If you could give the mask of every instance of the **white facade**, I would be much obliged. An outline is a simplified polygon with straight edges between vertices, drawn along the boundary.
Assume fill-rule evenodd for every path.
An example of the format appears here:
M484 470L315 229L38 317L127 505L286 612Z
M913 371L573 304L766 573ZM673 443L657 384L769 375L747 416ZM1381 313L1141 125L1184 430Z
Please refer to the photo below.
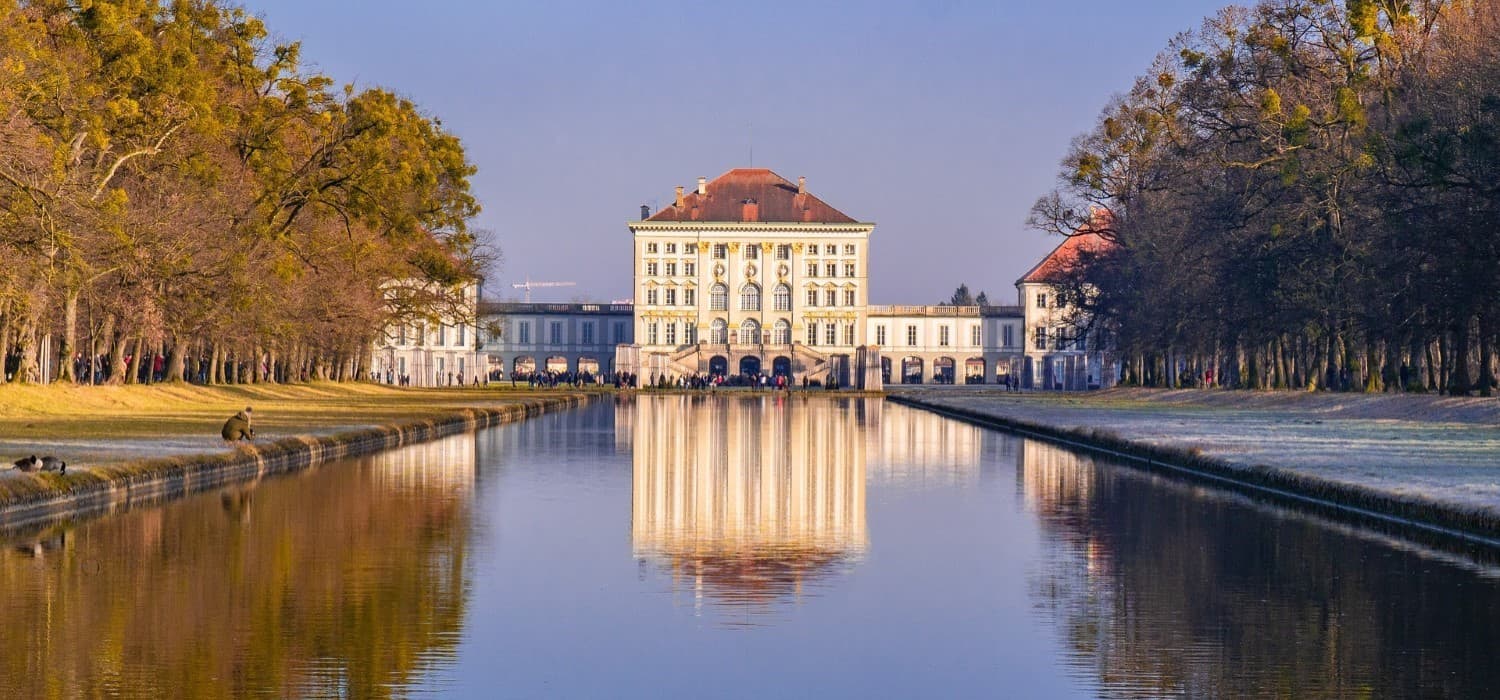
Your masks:
M464 286L461 291L461 302L453 312L435 317L396 325L386 329L373 350L370 365L371 379L378 382L416 386L445 386L471 382L483 369L482 355L477 351L478 341L475 320L480 287L475 283Z
M884 375L888 383L934 383L967 384L1002 382L1017 371L1022 350L1019 344L1023 319L1017 307L894 306L877 306L869 308L865 342L881 349Z
M481 350L487 361L486 370L492 379L523 377L533 372L608 374L614 371L615 347L634 343L634 306L629 304L481 302L480 307Z

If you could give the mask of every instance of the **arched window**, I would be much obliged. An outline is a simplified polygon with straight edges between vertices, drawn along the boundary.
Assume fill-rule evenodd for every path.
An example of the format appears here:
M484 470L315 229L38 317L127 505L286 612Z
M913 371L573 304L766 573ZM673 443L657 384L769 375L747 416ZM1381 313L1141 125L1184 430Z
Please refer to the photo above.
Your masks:
M791 288L785 284L779 284L775 289L773 295L774 311L791 311Z
M715 284L711 289L711 310L720 311L727 310L727 287L722 284Z
M742 344L760 344L760 325L753 319L746 319L739 328L739 335L738 342Z
M740 294L739 307L741 311L761 311L761 291L759 286L752 283L747 283L740 290Z
M772 336L772 343L779 345L789 345L791 342L791 325L786 319L780 319L774 324Z
M712 321L711 328L710 342L714 344L724 344L728 343L727 330L727 322L723 319L716 319Z

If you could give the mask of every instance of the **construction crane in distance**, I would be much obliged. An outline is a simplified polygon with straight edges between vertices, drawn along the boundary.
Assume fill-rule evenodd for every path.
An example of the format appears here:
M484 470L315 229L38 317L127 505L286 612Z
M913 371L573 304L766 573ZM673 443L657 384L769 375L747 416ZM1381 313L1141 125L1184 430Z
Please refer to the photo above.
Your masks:
M512 288L525 290L524 299L526 303L531 303L531 293L534 288L548 288L569 287L576 286L576 282L564 281L532 282L528 277L524 283L516 283L512 284Z

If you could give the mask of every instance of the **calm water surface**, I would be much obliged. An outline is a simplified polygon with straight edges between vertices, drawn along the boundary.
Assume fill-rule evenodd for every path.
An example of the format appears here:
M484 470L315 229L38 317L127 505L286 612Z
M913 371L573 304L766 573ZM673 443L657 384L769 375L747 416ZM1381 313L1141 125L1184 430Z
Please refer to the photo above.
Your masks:
M647 397L572 411L95 520L5 536L0 564L0 697L484 696L517 697L956 697L1206 697L1495 697L1500 688L1500 575L1494 567L1428 550L875 400Z

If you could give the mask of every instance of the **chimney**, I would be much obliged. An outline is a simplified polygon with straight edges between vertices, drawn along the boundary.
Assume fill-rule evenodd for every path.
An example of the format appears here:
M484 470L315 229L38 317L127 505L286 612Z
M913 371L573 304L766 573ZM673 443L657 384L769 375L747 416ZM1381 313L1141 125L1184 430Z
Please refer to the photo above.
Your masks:
M806 194L806 177L799 176L798 181L798 194Z
M684 186L676 186L675 202L675 206L680 208L684 206Z
M697 192L700 196L702 195L706 195L706 177L699 176L698 181Z
M644 221L650 217L650 206L643 204L640 207L640 218Z
M747 199L742 201L742 222L755 222L759 221L758 214L758 202L753 199Z

